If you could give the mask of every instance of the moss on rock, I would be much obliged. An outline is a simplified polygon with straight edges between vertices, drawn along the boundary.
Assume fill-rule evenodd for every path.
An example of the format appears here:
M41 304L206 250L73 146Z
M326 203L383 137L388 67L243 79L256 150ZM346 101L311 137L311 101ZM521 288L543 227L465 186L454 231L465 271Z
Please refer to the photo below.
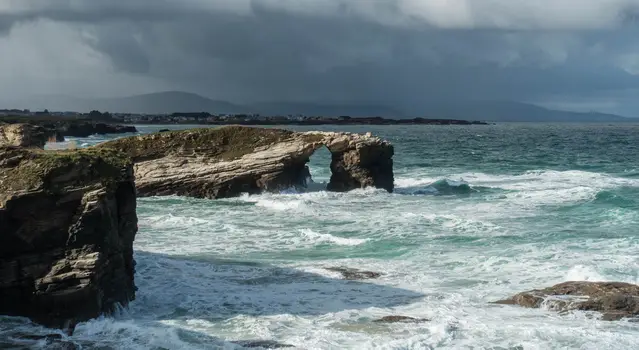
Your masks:
M256 148L268 146L291 138L295 134L290 131L278 129L268 129L237 126L224 126L226 127L184 130L180 131L170 131L148 135L124 138L119 139L102 144L98 148L111 148L123 151L131 157L136 162L160 158L173 154L183 156L204 156L213 160L224 161L236 159L253 152Z
M0 198L8 196L13 192L20 192L42 190L53 193L61 192L68 187L78 186L89 187L96 185L107 186L118 181L127 176L126 170L132 161L124 154L115 150L99 148L91 148L74 150L47 151L36 149L27 149L11 147L0 148ZM0 204L4 201L0 200Z

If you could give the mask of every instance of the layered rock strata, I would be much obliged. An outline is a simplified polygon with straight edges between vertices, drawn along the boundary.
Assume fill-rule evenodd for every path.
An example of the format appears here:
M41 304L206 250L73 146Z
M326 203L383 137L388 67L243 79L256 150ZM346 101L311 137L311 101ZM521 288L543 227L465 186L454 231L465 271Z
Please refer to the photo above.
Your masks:
M119 304L126 305L135 296L133 248L132 244L137 231L136 201L133 166L128 157L116 151L107 149L89 149L74 151L48 151L4 146L0 151L0 314L28 317L37 322L52 327L68 327L79 321L87 320L112 311Z
M135 163L136 185L140 196L177 195L204 198L221 198L237 196L243 193L259 193L265 191L276 191L293 187L304 187L310 174L307 165L312 154L318 149L325 146L332 154L331 168L332 174L328 188L332 191L346 191L358 188L375 187L393 191L393 146L388 142L369 135L327 132L294 132L285 130L230 126L212 129L199 129L166 132L120 139L102 144L99 148L113 148L128 154Z

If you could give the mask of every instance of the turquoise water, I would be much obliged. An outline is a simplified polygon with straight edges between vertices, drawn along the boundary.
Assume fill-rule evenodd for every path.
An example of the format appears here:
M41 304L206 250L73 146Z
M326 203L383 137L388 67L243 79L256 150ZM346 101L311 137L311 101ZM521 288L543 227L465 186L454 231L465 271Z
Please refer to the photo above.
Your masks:
M319 150L309 164L315 183L308 193L288 192L214 201L175 197L139 199L140 230L136 243L138 299L118 316L80 324L73 336L64 338L85 348L118 349L195 349L236 348L230 341L264 339L310 349L639 349L639 322L605 322L583 313L560 316L552 312L489 304L516 293L569 280L621 281L639 284L639 125L506 124L483 126L320 127L312 129L369 132L395 143L395 194L372 189L332 194L321 190L330 176L328 151ZM347 281L324 267L343 266L380 272L384 275L377 280ZM46 332L17 318L0 320L0 336L7 337L18 332ZM431 319L421 324L380 325L370 321L388 315L400 315ZM74 140L84 147L106 140L100 137ZM141 132L155 131L167 126L142 127Z

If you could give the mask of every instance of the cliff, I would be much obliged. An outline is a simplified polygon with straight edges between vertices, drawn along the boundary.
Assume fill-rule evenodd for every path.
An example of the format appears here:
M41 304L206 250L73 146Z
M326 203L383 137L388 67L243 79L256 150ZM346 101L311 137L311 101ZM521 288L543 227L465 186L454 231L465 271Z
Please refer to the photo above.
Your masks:
M34 147L43 148L47 140L47 132L43 127L26 124L0 124L0 146Z
M28 317L35 321L51 327L69 327L78 322L111 312L117 303L126 304L134 298L134 265L132 244L137 231L136 198L132 163L126 156L113 150L101 149L88 149L76 151L48 151L3 146L0 150L0 314Z
M98 148L114 148L128 154L135 163L136 183L139 195L145 196L164 195L178 195L205 198L220 198L236 196L242 193L259 193L265 191L274 191L294 187L304 187L309 176L307 164L312 154L325 145L332 154L331 168L332 174L328 189L334 191L344 191L371 186L393 191L393 145L374 136L345 133L319 132L308 132L302 133L276 129L267 129L236 126L230 126L213 129L200 129L167 132L120 139L102 144Z

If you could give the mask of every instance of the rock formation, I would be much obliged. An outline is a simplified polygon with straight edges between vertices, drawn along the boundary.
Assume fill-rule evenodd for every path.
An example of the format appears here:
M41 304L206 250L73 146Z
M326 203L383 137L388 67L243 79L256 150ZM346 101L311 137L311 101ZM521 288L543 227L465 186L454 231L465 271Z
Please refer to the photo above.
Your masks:
M138 132L134 126L102 123L98 122L64 122L62 123L57 123L55 128L59 134L63 136L80 137L87 137L91 135L98 134L102 135L107 134L130 133Z
M86 137L96 134L107 134L130 133L138 132L136 128L130 125L123 125L100 122L89 119L77 119L51 116L41 117L22 117L0 116L0 124L4 123L9 124L28 124L42 127L46 130L47 138L54 139L57 141L64 141L64 136L79 137Z
M26 124L0 124L0 146L34 147L43 148L47 140L47 132L43 127Z
M116 303L125 304L134 298L134 265L132 244L137 230L136 201L132 162L126 156L114 150L102 149L87 149L75 151L49 151L4 146L0 151L0 314L28 317L37 322L52 327L68 327L79 321L90 319L113 310Z
M517 305L530 308L538 308L543 306L555 311L566 312L573 310L592 311L602 312L604 320L618 320L622 318L639 316L639 285L616 282L581 282L566 282L540 290L534 290L520 293L506 300L497 301L498 304Z
M344 191L371 186L393 191L393 145L374 136L345 133L319 132L297 132L275 129L267 129L237 126L229 126L214 129L200 129L166 132L120 139L102 144L99 148L113 148L127 153L135 163L136 184L140 196L169 195L178 195L205 198L220 198L237 196L243 193L257 193L305 186L309 173L307 165L311 155L325 145L332 154L331 168L332 174L328 189L334 191Z

